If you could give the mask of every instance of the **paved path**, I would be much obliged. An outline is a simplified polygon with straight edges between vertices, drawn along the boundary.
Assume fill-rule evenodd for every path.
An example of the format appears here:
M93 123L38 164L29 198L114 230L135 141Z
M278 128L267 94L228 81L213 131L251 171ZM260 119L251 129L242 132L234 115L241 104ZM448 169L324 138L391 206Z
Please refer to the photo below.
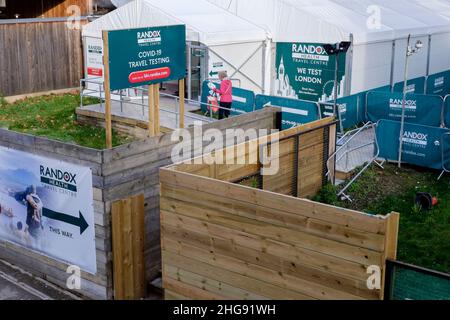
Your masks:
M0 300L71 300L77 298L69 293L67 293L61 289L54 286L45 281L32 276L18 268L11 265L0 260Z

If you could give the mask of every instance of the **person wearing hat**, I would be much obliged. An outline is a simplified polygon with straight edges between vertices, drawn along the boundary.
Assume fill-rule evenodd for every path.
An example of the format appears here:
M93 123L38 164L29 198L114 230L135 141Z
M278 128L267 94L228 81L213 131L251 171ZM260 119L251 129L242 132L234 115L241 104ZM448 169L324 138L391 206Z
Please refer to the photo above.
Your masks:
M213 91L220 95L220 99L219 120L229 117L232 104L232 83L229 79L226 71L221 71L218 75L221 82L219 89L213 87Z

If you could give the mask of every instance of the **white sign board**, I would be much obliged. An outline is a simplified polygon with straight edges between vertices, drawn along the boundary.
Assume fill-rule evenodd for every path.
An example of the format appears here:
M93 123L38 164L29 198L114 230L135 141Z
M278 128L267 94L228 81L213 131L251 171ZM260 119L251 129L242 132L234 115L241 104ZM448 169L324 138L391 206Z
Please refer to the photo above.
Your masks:
M80 267L83 271L96 274L96 256L93 199L92 173L90 168L84 167L7 148L0 146L0 239L11 242L63 262Z
M104 90L102 88L104 80L103 52L103 40L98 38L85 37L84 43L85 47L84 49L85 53L85 78L91 81L86 83L86 88L92 92L94 96L100 97L100 91Z

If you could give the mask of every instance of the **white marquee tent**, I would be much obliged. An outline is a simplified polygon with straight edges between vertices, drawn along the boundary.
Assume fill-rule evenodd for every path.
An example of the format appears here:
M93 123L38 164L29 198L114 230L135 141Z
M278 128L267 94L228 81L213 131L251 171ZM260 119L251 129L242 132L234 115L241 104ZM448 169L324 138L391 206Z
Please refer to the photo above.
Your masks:
M356 93L402 81L404 67L407 35L411 34L413 43L420 39L424 45L423 50L411 58L410 78L420 77L450 69L450 56L447 51L450 46L450 0L280 0L208 0L211 2L233 13L262 27L270 34L273 42L297 42L334 43L342 41L352 41L353 45L348 55L346 70L346 93ZM272 80L276 77L273 73Z
M101 74L98 69L102 69L101 55L97 49L93 55L91 47L102 47L102 30L112 30L182 24L186 25L187 30L188 64L188 77L187 82L189 95L196 98L202 81L211 77L217 77L217 71L226 70L231 78L240 86L258 92L263 92L265 87L264 68L266 61L267 47L267 35L264 29L204 0L193 0L188 3L184 0L136 0L118 8L110 13L84 26L82 33L85 47L86 78Z

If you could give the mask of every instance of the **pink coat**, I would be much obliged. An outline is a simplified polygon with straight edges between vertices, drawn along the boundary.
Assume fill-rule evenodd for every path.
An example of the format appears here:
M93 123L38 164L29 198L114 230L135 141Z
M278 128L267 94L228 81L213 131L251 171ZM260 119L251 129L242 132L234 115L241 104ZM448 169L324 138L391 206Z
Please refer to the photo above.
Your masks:
M224 79L221 83L220 88L218 89L214 89L215 92L219 94L220 94L220 100L221 102L230 103L232 102L232 83L230 80L226 79Z

